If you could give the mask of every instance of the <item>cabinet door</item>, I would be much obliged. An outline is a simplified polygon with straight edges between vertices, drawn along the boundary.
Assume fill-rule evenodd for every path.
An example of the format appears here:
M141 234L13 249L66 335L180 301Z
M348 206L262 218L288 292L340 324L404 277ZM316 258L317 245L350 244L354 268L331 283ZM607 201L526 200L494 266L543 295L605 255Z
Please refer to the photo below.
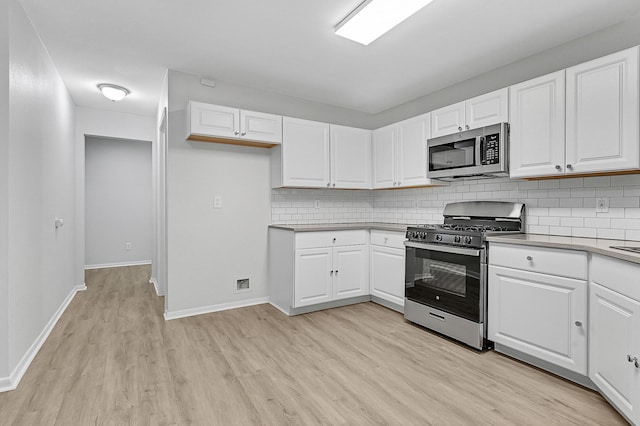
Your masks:
M370 188L371 164L371 130L335 125L330 125L331 143L331 186L338 188L365 189Z
M633 363L628 361L627 355L640 358L640 303L592 282L590 282L590 326L589 377L599 389L615 407L627 417L637 424L640 420L640 369L636 368Z
M396 172L395 167L397 136L397 125L393 124L373 131L373 141L372 145L373 151L373 173L372 184L373 188L392 188L396 186Z
M506 268L490 265L489 270L488 299L488 339L583 375L587 375L587 281L578 280Z
M282 141L282 116L244 110L240 110L240 123L241 137L245 139L280 144Z
M380 246L372 245L370 249L370 272L371 294L404 307L405 271L405 250Z
M284 186L305 187L328 187L330 176L330 128L329 124L293 118L283 117L282 169Z
M369 294L368 245L359 245L357 246L347 246L334 248L333 262L334 292L334 300L365 295Z
M426 185L430 182L427 176L427 140L430 136L430 114L427 113L398 123L397 162L397 186L403 187L412 186Z
M327 302L333 300L332 269L332 248L316 248L312 249L296 250L295 255L294 298L294 307L299 307Z
M199 135L228 138L239 138L239 109L191 101L190 104L190 124L191 126L190 133Z
M506 88L475 97L465 102L465 129L467 130L509 121L508 98L509 88Z
M511 86L510 93L510 177L529 177L563 175L565 170L565 71L564 70Z
M567 95L566 166L569 173L597 172L638 168L640 164L638 141L639 103L638 72L638 46L630 49L569 68L566 72L567 82Z
M431 112L431 137L437 137L458 132L464 130L465 120L465 102L459 102L459 103L448 106Z

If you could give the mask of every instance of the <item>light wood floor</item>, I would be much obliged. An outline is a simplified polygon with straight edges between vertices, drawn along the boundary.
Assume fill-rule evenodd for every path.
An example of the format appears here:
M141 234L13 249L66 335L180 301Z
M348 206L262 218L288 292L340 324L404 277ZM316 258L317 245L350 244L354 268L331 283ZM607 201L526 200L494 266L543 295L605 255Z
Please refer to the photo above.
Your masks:
M77 294L15 391L0 394L0 425L193 425L375 424L416 425L553 424L608 425L625 424L624 420L597 394L493 352L478 353L405 322L401 315L370 302L288 318L267 304L166 322L162 318L162 299L155 296L146 266L87 271L87 291Z

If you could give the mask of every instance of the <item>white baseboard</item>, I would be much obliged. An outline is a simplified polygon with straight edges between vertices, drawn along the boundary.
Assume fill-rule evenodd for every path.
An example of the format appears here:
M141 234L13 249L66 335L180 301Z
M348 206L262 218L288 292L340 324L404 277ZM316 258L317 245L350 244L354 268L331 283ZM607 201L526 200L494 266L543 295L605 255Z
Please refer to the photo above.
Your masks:
M290 313L284 309L270 301L269 300L269 304L284 314L288 316L290 316Z
M164 295L160 293L158 286L157 279L153 277L152 276L149 280L149 283L153 285L157 296L162 296Z
M113 263L103 264L85 265L85 270L95 269L110 268L118 267L133 266L145 265L152 264L152 260L142 260L144 261L125 262Z
M77 292L86 290L86 285L76 285L71 291L58 309L28 350L8 378L0 378L0 392L10 391L16 389L25 373L42 346L47 339L51 332L62 315L73 299Z
M257 305L270 302L268 297L262 297L264 298L259 298L244 300L236 302L231 302L201 307L169 312L168 310L164 315L165 320L170 320L204 314L216 312L238 308Z

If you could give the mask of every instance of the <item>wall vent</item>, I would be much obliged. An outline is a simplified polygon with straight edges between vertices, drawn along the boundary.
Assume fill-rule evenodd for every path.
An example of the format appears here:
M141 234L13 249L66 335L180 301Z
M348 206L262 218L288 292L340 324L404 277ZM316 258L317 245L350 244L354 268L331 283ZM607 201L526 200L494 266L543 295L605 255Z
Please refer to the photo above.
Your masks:
M236 279L236 283L235 292L238 293L247 292L251 290L250 285L250 280L251 279L247 278Z

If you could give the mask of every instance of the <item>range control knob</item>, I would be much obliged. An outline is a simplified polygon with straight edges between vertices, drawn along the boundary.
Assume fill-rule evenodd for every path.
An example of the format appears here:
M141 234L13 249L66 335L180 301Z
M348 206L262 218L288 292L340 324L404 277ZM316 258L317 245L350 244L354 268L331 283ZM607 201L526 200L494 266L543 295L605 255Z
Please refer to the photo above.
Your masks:
M460 243L461 241L461 236L457 235L454 238L454 242L456 243Z
M438 241L442 241L442 235L438 234L435 235L435 240Z
M466 244L470 244L472 241L472 237L470 236L465 236L464 241Z

